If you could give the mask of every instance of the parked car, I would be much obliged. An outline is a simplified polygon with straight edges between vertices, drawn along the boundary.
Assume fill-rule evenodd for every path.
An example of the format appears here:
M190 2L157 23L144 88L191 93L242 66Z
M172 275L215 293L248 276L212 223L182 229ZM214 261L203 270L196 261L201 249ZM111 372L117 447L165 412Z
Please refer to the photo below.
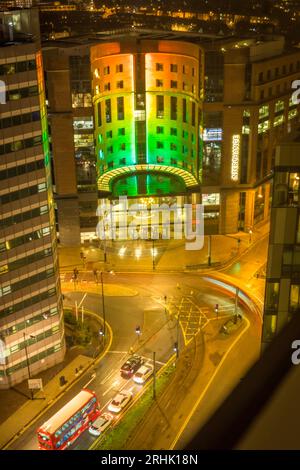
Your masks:
M135 372L139 369L144 362L143 358L139 356L135 355L133 355L123 364L120 370L121 374L122 377L127 378L131 378Z
M113 418L113 416L108 413L103 413L97 418L89 428L89 433L94 436L98 436L106 429L111 425Z
M144 384L147 380L153 373L154 368L153 367L151 364L145 364L140 367L134 375L133 379L134 381L135 382L139 384Z
M120 391L111 401L108 406L108 410L114 413L119 413L128 405L132 398L132 393L128 391Z

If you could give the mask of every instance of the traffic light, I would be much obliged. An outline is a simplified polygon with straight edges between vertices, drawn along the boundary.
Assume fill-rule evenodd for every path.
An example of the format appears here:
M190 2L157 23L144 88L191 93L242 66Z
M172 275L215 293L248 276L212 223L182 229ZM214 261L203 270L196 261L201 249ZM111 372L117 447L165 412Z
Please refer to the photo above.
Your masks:
M217 304L215 304L215 312L218 316L219 305Z
M178 352L178 344L176 341L174 344L174 349L173 347L174 351L174 352Z
M135 331L137 335L141 335L141 330L140 326L137 326L135 330Z

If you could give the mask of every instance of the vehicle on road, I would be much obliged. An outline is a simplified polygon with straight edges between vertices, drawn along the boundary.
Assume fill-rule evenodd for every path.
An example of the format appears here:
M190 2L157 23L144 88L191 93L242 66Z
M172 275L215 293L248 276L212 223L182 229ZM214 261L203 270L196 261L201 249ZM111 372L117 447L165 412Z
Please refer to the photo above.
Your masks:
M111 414L107 413L103 413L97 418L89 428L89 433L94 436L100 436L101 433L110 426L113 420L113 416Z
M228 335L238 329L243 319L242 315L238 314L236 315L235 315L230 319L225 322L220 329L220 333L222 333Z
M137 355L133 355L123 364L120 370L121 376L125 378L131 378L138 369L143 365L144 361L142 357Z
M144 384L147 380L153 373L154 368L153 367L151 364L145 364L140 367L134 375L133 379L134 381L135 382L139 384Z
M97 418L100 414L100 406L95 393L87 389L83 389L70 401L41 426L37 431L38 442L40 450L64 450L70 446Z
M114 413L119 413L128 405L132 398L132 393L124 390L125 391L120 391L111 401L108 406L108 410Z

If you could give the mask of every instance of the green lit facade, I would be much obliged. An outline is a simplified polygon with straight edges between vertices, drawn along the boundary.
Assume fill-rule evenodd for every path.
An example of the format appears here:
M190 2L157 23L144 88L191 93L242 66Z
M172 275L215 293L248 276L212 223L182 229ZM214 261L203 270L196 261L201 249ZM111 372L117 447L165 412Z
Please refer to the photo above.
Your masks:
M139 44L134 40L129 42L103 44L91 47L91 59L93 78L93 100L95 119L95 134L99 192L104 194L136 196L145 195L181 194L196 191L201 181L201 140L200 140L202 92L202 52L198 46L176 41L140 41Z

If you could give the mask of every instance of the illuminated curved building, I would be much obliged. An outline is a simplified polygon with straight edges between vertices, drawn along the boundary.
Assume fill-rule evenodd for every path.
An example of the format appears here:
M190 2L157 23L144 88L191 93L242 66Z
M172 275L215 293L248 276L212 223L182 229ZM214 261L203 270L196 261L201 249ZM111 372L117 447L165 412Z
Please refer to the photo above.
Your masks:
M201 145L199 127L201 123L202 89L202 52L200 47L194 44L177 41L130 38L126 41L99 44L91 48L91 62L93 77L93 100L95 119L95 132L98 175L98 190L103 194L136 196L143 195L181 194L197 190L201 181Z

